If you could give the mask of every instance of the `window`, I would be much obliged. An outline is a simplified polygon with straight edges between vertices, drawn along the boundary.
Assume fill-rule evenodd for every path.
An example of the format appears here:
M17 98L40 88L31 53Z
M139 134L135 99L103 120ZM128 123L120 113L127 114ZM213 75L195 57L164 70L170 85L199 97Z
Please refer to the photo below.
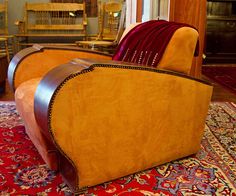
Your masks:
M142 22L143 22L154 19L161 19L168 20L169 16L169 1L167 0L143 0L143 7Z

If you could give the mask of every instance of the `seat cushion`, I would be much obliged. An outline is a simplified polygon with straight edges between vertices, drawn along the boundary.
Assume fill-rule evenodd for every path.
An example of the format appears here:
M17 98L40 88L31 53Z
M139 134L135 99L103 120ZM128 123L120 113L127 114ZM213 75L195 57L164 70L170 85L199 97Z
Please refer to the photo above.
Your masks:
M43 159L49 167L49 168L53 170L57 170L58 166L57 151L53 144L51 144L49 140L44 136L39 127L35 119L34 110L34 95L41 78L36 78L27 81L21 84L17 89L15 93L15 100L17 109L24 122L25 128L26 128L26 132L33 143L42 157Z

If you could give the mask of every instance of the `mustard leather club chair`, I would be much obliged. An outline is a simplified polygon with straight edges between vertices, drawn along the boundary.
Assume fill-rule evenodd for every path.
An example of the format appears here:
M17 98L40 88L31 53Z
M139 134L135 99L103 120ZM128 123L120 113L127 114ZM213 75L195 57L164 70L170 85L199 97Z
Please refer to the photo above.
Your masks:
M141 36L147 31L142 32L144 23L127 33L119 45L116 54L112 57L108 55L93 51L61 47L43 47L39 45L24 49L14 56L9 66L8 77L11 86L15 91L16 107L24 122L27 133L44 160L51 169L59 171L72 191L78 193L85 187L92 186L124 176L196 153L199 150L212 91L212 86L208 83L191 75L192 62L198 37L197 31L191 27L183 26L174 31L165 48L161 47L159 51L163 50L162 56L157 63L157 52L152 59L151 54L147 52L143 53L143 48L138 52L139 45L135 44L136 33ZM154 48L150 43L154 42L158 33L151 36L152 41L144 44L141 38L136 41L145 47ZM165 34L159 34L163 40ZM127 61L119 61L119 57ZM130 52L134 49L134 55Z

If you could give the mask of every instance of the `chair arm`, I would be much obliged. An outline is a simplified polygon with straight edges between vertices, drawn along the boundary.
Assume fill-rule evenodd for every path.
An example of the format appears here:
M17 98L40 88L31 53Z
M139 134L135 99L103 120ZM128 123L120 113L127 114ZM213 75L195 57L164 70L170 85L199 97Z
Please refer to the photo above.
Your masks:
M51 46L33 45L33 46L22 50L15 55L11 61L9 65L8 72L8 78L10 86L14 90L23 82L36 77L41 77L47 73L51 69L59 64L63 64L68 62L72 59L82 57L82 58L111 59L110 55L95 51L88 50L82 49L75 47L62 47L56 46L58 47Z
M20 34L24 34L25 32L25 21L17 20L17 22L16 20L14 24L17 26L18 26L18 33Z
M73 191L78 192L81 188L98 184L117 178L195 153L199 150L204 128L204 124L207 113L212 91L212 86L204 81L173 72L119 63L114 63L102 61L96 63L90 60L75 60L68 64L59 66L51 70L41 81L36 91L34 103L34 109L36 120L43 132L55 145L60 152L61 164L59 169L67 183Z

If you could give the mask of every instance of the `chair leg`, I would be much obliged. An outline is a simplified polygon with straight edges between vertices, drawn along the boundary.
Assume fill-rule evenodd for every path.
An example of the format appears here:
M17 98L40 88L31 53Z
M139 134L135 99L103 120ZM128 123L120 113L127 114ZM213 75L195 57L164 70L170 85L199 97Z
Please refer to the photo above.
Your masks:
M10 58L8 44L8 40L6 38L4 42L5 44L5 48L7 57L8 63L10 62Z
M13 57L16 53L16 50L15 41L14 37L11 37L12 51L12 52Z
M2 48L1 49L1 53L5 55L6 54L8 62L10 62L10 59L8 46L8 42L7 38L0 38L1 43L3 43L0 45L4 47Z
M19 52L20 50L20 38L18 37L16 37L16 52Z

